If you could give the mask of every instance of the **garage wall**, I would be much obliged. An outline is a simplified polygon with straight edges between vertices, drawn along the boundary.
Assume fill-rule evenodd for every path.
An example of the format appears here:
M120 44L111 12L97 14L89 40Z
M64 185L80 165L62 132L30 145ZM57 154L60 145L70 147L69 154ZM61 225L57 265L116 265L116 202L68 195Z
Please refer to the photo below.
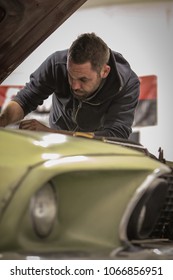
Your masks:
M173 112L172 106L173 102L173 34L173 2L163 2L138 4L129 4L106 6L94 8L81 8L73 15L53 34L23 63L17 68L15 72L2 83L5 85L23 85L29 78L29 74L36 69L39 65L48 55L57 50L67 48L76 37L80 33L93 31L104 39L111 48L121 53L130 63L133 69L139 76L148 75L157 75L158 79L158 125L146 128L139 128L136 130L140 131L140 142L149 149L152 154L158 155L158 148L161 147L164 151L165 158L168 160L173 160L173 134L172 130Z

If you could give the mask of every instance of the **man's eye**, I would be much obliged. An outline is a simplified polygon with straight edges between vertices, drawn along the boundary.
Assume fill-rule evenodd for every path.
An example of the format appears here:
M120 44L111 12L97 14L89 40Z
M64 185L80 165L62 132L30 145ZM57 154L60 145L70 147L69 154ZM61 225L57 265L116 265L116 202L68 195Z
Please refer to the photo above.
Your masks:
M88 79L80 79L80 81L84 83L88 82Z

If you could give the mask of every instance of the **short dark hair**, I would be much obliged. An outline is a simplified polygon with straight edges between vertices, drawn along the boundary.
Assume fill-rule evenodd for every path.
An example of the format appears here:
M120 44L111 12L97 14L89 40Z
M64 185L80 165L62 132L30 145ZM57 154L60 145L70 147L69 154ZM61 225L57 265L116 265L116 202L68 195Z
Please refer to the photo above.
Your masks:
M110 51L106 43L99 37L94 33L86 33L79 35L75 41L72 44L68 51L68 59L72 60L74 63L78 64L82 64L88 62L90 62L93 70L98 71L100 70L103 65L108 63L110 54Z

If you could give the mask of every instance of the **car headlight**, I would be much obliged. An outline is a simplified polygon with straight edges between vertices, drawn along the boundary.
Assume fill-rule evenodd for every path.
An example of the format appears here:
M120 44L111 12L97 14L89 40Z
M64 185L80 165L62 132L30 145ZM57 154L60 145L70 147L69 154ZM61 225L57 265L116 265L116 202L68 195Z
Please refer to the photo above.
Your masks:
M48 237L51 232L57 216L57 200L56 193L53 187L50 183L46 183L41 189L39 189L31 200L30 207L32 221L35 232L38 236L43 238Z

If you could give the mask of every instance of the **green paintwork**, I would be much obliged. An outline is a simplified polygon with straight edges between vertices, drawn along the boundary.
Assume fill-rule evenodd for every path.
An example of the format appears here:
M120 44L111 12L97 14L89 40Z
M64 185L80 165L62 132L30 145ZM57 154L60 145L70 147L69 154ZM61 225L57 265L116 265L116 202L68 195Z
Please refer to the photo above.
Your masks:
M36 254L48 252L77 251L85 251L89 252L103 250L112 250L121 245L119 233L119 226L124 212L129 202L136 191L149 175L157 173L156 170L161 174L170 172L169 168L165 165L144 155L144 154L128 148L122 147L119 145L108 144L95 140L56 134L52 134L14 130L4 129L0 129L0 136L1 141L0 150L0 252L18 252L23 253L28 252ZM58 198L58 212L56 220L49 236L45 238L39 238L36 234L33 227L31 216L30 202L35 193L48 181L52 181Z

